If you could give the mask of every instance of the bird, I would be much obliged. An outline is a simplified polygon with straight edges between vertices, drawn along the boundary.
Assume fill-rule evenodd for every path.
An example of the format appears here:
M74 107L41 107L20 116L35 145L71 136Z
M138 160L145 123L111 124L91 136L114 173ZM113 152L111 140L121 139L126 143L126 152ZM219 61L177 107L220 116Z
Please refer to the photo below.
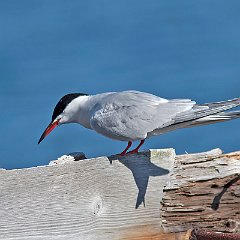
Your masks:
M240 105L240 98L236 98L226 101L198 104L190 99L167 99L149 93L132 90L118 92L107 92L94 95L90 95L83 93L71 93L63 96L55 106L52 116L52 120L39 139L38 144L54 129L62 124L77 123L100 134L112 139L127 142L127 147L119 154L121 155L138 153L139 149L148 138L182 128L187 128L221 122L235 119L240 117L240 111L226 111ZM131 147L133 141L141 141L135 149L128 151Z

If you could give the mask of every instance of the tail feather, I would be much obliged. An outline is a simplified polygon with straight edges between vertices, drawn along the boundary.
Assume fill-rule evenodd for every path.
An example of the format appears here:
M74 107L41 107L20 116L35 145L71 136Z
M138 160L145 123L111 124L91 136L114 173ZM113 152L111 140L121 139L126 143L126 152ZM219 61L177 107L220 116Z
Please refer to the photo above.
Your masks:
M200 126L205 125L228 121L233 119L240 118L240 111L228 111L231 109L240 106L240 98L236 98L231 100L219 102L210 103L199 105L195 105L191 110L181 113L174 118L174 123L168 126L158 129L156 129L152 132L148 133L148 136L158 135L181 128L188 128L196 126Z
M212 115L197 119L197 120L192 121L189 127L192 126L197 126L211 124L219 122L222 122L231 120L235 119L240 118L240 111L229 111L227 112L223 112L216 114Z
M191 122L208 116L217 114L228 110L232 108L238 107L240 104L240 98L236 98L231 100L219 102L208 103L200 105L198 105L196 104L191 110L184 112L179 113L174 119L174 124L180 124L186 122Z

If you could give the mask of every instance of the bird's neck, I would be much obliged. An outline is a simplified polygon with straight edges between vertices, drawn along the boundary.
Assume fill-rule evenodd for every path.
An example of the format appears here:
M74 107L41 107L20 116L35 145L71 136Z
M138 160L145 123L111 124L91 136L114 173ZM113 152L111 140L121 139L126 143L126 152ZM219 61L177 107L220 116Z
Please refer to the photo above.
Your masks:
M67 114L69 117L68 123L76 123L80 124L85 127L91 129L90 123L91 113L92 104L91 101L91 96L80 96L72 101L66 109Z

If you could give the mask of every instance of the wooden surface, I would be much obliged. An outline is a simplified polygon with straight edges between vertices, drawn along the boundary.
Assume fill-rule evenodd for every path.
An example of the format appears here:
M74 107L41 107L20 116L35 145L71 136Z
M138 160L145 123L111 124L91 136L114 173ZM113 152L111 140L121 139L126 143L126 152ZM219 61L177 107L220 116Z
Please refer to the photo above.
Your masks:
M229 232L240 232L240 152L228 154L223 154L219 148L209 152L176 156L173 148L164 150L151 150L137 154L119 158L116 156L85 159L83 154L76 154L72 157L64 156L57 160L51 162L49 166L17 170L0 170L0 240L7 240L73 240L78 239L130 240L174 240L189 239L190 230L186 235L186 230L196 227L209 230Z
M240 232L240 152L228 154L222 154L220 148L207 153L199 154L192 154L177 156L168 184L164 189L164 195L162 201L161 213L163 225L165 231L184 231L193 227L199 227L203 229L207 229L212 231L233 232Z
M160 217L160 202L162 198L163 187L168 181L169 172L173 168L175 153L173 149L166 150L152 150L136 155L132 155L118 159L117 157L103 157L70 162L64 164L17 170L0 170L0 239L29 240L55 239L59 240L72 239L158 239L162 231Z

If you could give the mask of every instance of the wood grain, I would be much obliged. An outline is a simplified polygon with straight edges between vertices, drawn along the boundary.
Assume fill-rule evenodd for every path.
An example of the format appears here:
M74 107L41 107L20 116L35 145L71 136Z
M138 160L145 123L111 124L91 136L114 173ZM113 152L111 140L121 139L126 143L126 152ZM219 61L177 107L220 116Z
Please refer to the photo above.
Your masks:
M151 150L134 155L123 157L113 156L79 160L84 158L84 154L77 154L72 157L65 156L57 160L51 162L51 166L47 166L17 170L0 170L0 239L7 240L66 240L84 239L129 240L169 240L188 240L190 235L185 233L189 228L198 227L203 229L227 232L239 232L240 226L240 152L224 154L218 149L203 153L176 156L173 148L163 150Z
M175 159L175 153L173 149L152 150L135 155L119 158L115 156L83 160L50 166L16 170L0 170L0 239L28 240L57 239L126 239L130 233L139 232L156 235L161 233L160 208L160 203L163 193L162 189L166 184Z

